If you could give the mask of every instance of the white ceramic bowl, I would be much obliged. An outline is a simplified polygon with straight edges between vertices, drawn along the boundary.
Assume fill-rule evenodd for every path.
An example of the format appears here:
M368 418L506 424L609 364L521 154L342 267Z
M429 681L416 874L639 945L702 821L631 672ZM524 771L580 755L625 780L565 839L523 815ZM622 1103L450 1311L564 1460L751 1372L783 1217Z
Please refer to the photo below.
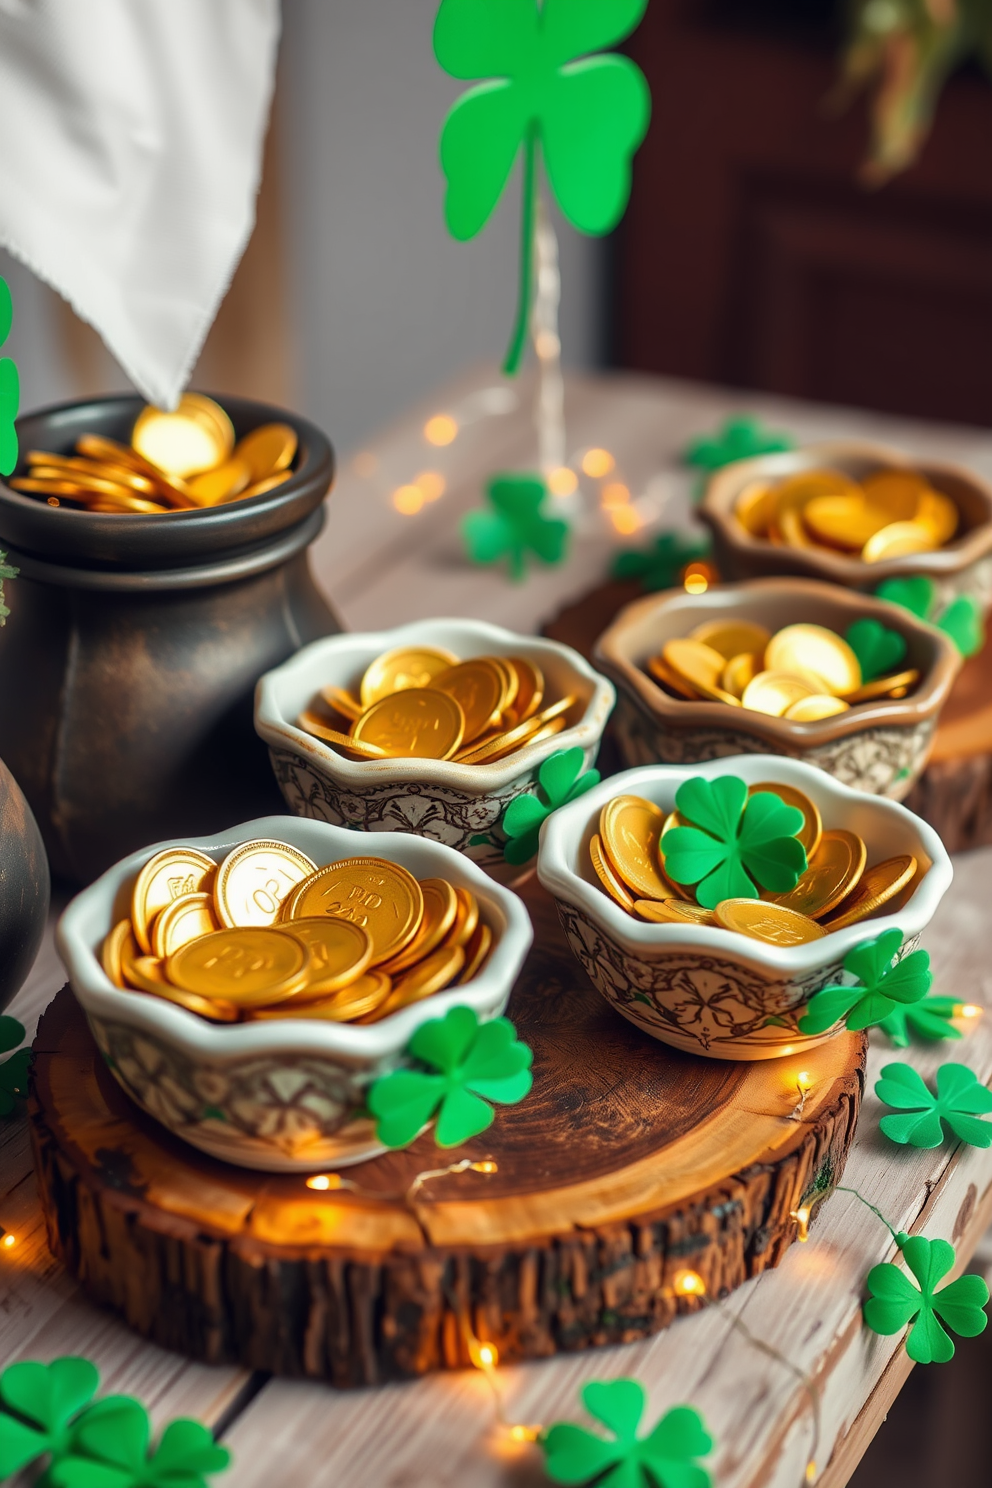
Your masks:
M170 842L157 843L122 860L71 901L57 927L57 946L94 1036L114 1076L129 1096L178 1136L211 1155L242 1166L272 1171L308 1171L360 1162L385 1150L375 1140L372 1120L362 1114L368 1084L403 1063L404 1051L416 1027L458 1005L471 1007L483 1022L501 1014L534 934L523 903L447 847L410 836L374 833L358 841L352 832L322 822L271 816L188 842L219 861L239 842L268 837L290 842L320 866L361 852L398 862L418 878L441 877L472 891L493 934L493 950L477 977L369 1026L338 1025L312 1020L278 1020L229 1026L215 1025L159 998L114 987L98 959L102 940L112 924L129 913L131 887L141 865Z
M291 812L366 831L403 832L445 843L501 882L514 882L521 874L502 859L505 837L499 825L510 801L535 787L539 765L553 753L577 746L583 748L586 767L593 763L616 696L612 684L593 670L578 653L554 641L522 636L485 622L437 618L378 633L344 634L316 641L259 680L255 705L255 729L268 746L275 774ZM524 748L502 761L487 766L418 759L352 761L296 726L295 720L325 685L332 684L356 692L365 669L382 652L405 645L433 645L448 649L462 660L485 654L520 655L541 667L550 699L576 694L578 721L555 736Z
M817 768L781 756L749 755L684 766L646 766L617 774L551 816L542 829L537 875L555 899L570 946L597 989L624 1017L653 1036L680 1049L714 1058L754 1060L799 1053L831 1036L833 1031L814 1037L800 1035L797 1025L811 996L826 985L852 981L841 965L850 948L897 925L904 934L904 952L913 948L953 878L950 860L934 830L899 804L849 788ZM897 896L882 914L801 946L780 948L718 927L655 925L629 917L601 888L589 860L589 840L598 829L599 810L616 794L638 794L670 811L680 784L697 776L708 780L734 774L749 783L776 782L800 789L818 806L826 828L848 828L866 841L869 864L910 851L925 869L910 897Z

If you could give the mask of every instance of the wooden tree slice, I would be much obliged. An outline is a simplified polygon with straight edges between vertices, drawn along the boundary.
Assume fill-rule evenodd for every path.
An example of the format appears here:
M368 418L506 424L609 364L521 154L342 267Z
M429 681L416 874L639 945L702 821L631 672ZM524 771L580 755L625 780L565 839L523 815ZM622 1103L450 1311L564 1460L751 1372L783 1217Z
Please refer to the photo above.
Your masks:
M363 1192L313 1191L301 1176L268 1175L224 1165L184 1145L135 1108L106 1071L72 991L63 988L40 1023L32 1083L31 1122L40 1190L52 1249L95 1301L109 1305L149 1339L201 1359L327 1379L338 1385L368 1384L466 1363L466 1330L496 1342L504 1360L641 1338L697 1303L674 1296L673 1277L686 1266L697 1270L714 1296L777 1263L797 1232L791 1213L812 1189L839 1179L852 1138L864 1079L865 1035L842 1035L802 1057L813 1086L797 1116L796 1060L732 1064L681 1054L651 1039L617 1016L596 993L565 945L551 900L536 885L525 892L538 938L511 999L509 1015L534 1052L534 1091L522 1104L498 1110L491 1129L464 1147L444 1153L427 1133L410 1148L345 1170ZM403 1197L418 1174L465 1158L495 1158L498 1172L427 1178L413 1201Z
M992 843L992 642L979 655L966 661L941 714L928 767L903 804L934 826L950 853ZM595 642L625 605L643 596L644 590L637 579L607 582L560 612L543 631L549 637L574 647L591 660ZM608 732L604 744L603 762L609 771L622 766Z

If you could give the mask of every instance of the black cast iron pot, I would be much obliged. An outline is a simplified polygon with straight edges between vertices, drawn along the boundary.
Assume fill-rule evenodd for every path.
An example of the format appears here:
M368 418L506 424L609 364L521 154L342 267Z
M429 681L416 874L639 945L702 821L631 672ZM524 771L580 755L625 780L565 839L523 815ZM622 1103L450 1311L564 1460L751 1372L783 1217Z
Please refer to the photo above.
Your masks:
M7 1006L23 983L36 957L45 927L49 905L50 885L48 864L38 826L21 790L5 765L0 761L0 1010Z
M252 727L252 699L256 679L304 644L341 628L312 581L306 549L320 532L334 467L331 445L314 424L271 406L243 399L221 398L239 437L260 424L277 420L293 425L300 443L292 479L268 494L206 510L120 516L53 507L0 484L0 544L21 574L5 586L11 614L0 634L0 751L38 818L54 873L86 883L123 855L158 838L207 833L253 816L283 809L265 752ZM18 420L19 449L70 453L82 432L98 433L125 442L144 401L134 395L63 405Z

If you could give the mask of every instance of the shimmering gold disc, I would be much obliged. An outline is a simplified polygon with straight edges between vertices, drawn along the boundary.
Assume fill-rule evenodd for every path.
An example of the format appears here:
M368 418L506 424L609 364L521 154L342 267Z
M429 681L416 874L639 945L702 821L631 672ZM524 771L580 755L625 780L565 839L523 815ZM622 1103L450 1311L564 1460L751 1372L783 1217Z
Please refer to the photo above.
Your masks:
M749 684L762 669L762 655L746 652L731 657L726 663L721 675L720 684L725 691L740 699Z
M864 871L867 853L863 840L845 828L823 832L816 850L809 855L809 866L794 888L787 893L767 896L769 901L819 920L829 914L857 885Z
M352 739L382 748L390 757L448 759L459 748L465 733L465 717L457 701L446 693L425 687L400 691L372 704L353 726Z
M765 670L757 674L745 688L741 700L742 707L771 716L780 717L797 702L804 698L818 694L823 686L786 671Z
M362 1022L377 1022L393 1013L444 990L461 972L466 960L465 949L457 946L443 946L394 981L389 997L371 1014L363 1017Z
M628 913L634 913L635 901L613 869L603 850L601 839L598 834L594 834L590 841L590 859L597 876L611 898Z
M297 996L278 1005L248 1010L250 1021L265 1021L281 1019L305 1019L340 1023L357 1021L380 1006L389 995L392 985L390 977L379 970L368 970L335 995L305 1001Z
M683 639L674 639L665 644L662 651L662 659L668 668L673 670L705 695L711 696L722 691L719 686L725 662L724 656L717 650L697 640Z
M315 872L295 889L288 906L289 919L324 915L350 920L367 930L374 944L370 966L378 966L399 952L414 936L423 914L423 895L418 881L400 865L376 857L355 857L331 864Z
M507 731L484 739L469 749L459 751L459 762L475 764L492 763L530 742L545 726L567 714L577 701L576 696L568 695L543 709Z
M454 924L446 937L445 944L465 946L474 933L480 921L480 908L475 895L469 890L459 886L455 891L458 902L458 907Z
M942 546L952 540L956 533L960 520L957 507L953 501L941 492L927 488L921 496L915 520L930 530L936 546Z
M749 534L756 537L764 537L778 506L778 491L776 487L765 480L755 480L748 483L739 494L735 503L734 512L737 519Z
M155 855L140 869L132 894L132 920L136 939L141 950L147 954L151 952L150 925L155 916L170 903L183 896L207 890L210 886L217 866L213 859L193 848L178 847L166 849Z
M437 879L419 880L424 902L424 912L416 933L408 945L381 968L391 976L403 972L437 948L455 926L459 907L459 899L454 887L445 880Z
M209 470L193 476L189 479L188 486L190 494L198 506L208 507L221 504L244 492L250 483L251 473L246 462L233 454L232 457Z
M132 445L144 458L168 474L184 478L221 464L230 453L233 446L233 429L228 439L220 422L205 413L203 404L211 401L188 393L183 395L176 412L168 412L148 406L139 414L132 431Z
M857 552L889 519L884 513L868 505L862 497L822 496L809 502L803 510L803 519L812 536L822 543L848 551Z
M782 629L771 638L765 652L765 665L768 670L797 674L812 673L823 679L825 685L816 691L844 695L861 685L861 667L854 652L842 637L825 627L811 624L793 624Z
M153 923L151 936L152 953L161 960L172 954L185 944L219 928L213 909L213 895L207 891L182 896L160 911Z
M173 986L166 977L162 963L157 957L140 955L137 942L130 936L122 946L122 964L126 985L161 998L210 1021L228 1023L237 1021L239 1013L233 1002L219 998L206 998Z
M332 727L310 710L304 710L297 719L297 727L319 739L364 760L375 760L389 758L387 751L366 741L355 740L352 736Z
M458 703L464 716L464 743L476 739L498 718L502 700L507 690L502 672L489 657L481 657L470 661L463 662L440 673L431 680L429 689L444 692Z
M878 531L865 543L861 553L862 560L867 563L882 562L896 557L932 551L937 545L932 527L913 521L892 523Z
M754 653L762 655L772 634L763 626L753 622L728 618L705 621L690 632L689 639L706 645L717 652L727 661L742 653Z
M538 711L544 698L545 682L541 669L532 661L519 657L506 658L507 663L515 672L517 679L517 692L512 705L512 724L522 723Z
M363 707L368 708L374 703L399 691L426 688L437 675L458 663L458 658L449 652L435 647L404 647L385 652L369 665L363 677L360 687L360 696Z
M600 816L600 835L603 847L614 870L634 896L639 898L660 900L670 897L670 890L660 871L659 842L665 814L656 804L637 796L622 795L614 798L603 807Z
M264 839L247 842L232 850L220 865L214 885L215 910L222 926L269 926L277 922L282 904L292 890L316 871L316 867L306 855L286 843Z
M638 899L634 904L634 909L641 918L656 923L662 923L711 925L715 923L714 913L704 907L681 900L669 899L659 901Z
M802 813L805 823L796 837L806 851L808 861L815 854L821 839L823 829L821 815L815 803L802 792L793 787L774 782L768 782L749 786L748 796L761 792L776 794L786 805L794 807Z
M234 455L248 467L250 484L257 483L276 473L287 470L291 465L297 450L297 435L290 425L280 422L274 422L257 427L239 440L234 449Z
M912 667L901 672L878 678L864 684L846 698L847 703L852 706L879 698L904 695L907 690L918 683L920 676L920 671Z
M488 957L493 941L492 931L486 923L480 920L473 935L464 947L466 960L459 977L459 984L464 985L472 980L482 969Z
M360 717L363 710L360 701L345 689L330 684L321 689L321 696L326 703L350 722L354 722Z
M825 923L825 927L830 933L865 919L897 895L912 881L917 869L917 859L907 853L866 868L853 892L841 902L838 909Z
M823 937L826 932L823 927L811 918L775 903L741 898L724 900L717 904L714 911L717 922L726 928L773 945L790 946L806 943Z
M848 711L850 705L842 699L829 694L812 694L793 703L782 716L788 720L801 723L814 722Z
M930 487L923 476L912 470L889 469L874 471L862 479L861 486L866 502L882 516L879 527L893 522L914 520L918 514L920 504Z
M133 941L133 933L130 919L124 919L117 923L104 939L101 950L101 963L104 971L113 984L120 989L126 988L122 968L122 948L129 939Z
M698 696L696 689L667 664L662 656L653 656L648 659L647 668L653 678L678 696L688 700L695 700Z
M374 948L367 930L351 921L322 916L310 918L296 918L285 923L284 929L303 943L310 952L310 963L306 985L294 996L294 1003L333 995L363 975L371 960Z
M173 985L206 998L219 997L240 1007L273 1003L292 996L307 983L310 955L306 946L287 931L270 927L236 927L216 931L182 947L165 961L165 975Z

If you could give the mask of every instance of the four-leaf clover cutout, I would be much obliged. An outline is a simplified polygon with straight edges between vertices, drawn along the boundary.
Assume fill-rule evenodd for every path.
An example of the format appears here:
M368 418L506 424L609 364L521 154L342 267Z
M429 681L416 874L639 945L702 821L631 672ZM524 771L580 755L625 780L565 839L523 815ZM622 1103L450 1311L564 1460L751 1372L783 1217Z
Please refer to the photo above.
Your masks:
M813 996L798 1026L800 1033L814 1035L825 1032L843 1019L849 1030L858 1031L883 1022L898 1006L920 1002L929 991L933 980L927 951L917 949L894 964L893 959L901 947L904 938L900 929L892 928L874 939L862 942L846 954L843 963L844 969L856 979L852 985L829 985Z
M907 1265L919 1284L918 1288L897 1265L888 1262L874 1266L867 1276L868 1299L863 1306L864 1323L876 1333L888 1336L899 1332L910 1323L914 1323L906 1340L906 1353L917 1363L947 1362L953 1357L956 1348L942 1324L961 1337L975 1337L985 1330L988 1320L983 1309L989 1301L989 1290L983 1278L968 1274L938 1290L937 1284L955 1264L954 1246L943 1240L918 1236L898 1239Z
M962 1038L961 1032L951 1021L962 1004L955 998L939 996L929 996L916 1003L898 1006L878 1025L897 1047L908 1047L912 1035L926 1041Z
M370 1088L367 1105L376 1119L376 1138L389 1148L401 1147L412 1141L436 1113L435 1141L442 1149L457 1146L491 1126L495 1114L489 1102L516 1104L528 1094L532 1085L530 1047L516 1039L514 1024L501 1017L480 1025L474 1011L461 1005L450 1010L443 1019L429 1020L417 1029L408 1046L408 1054L428 1067L426 1071L400 1069L376 1081Z
M560 1484L584 1484L596 1479L598 1488L710 1488L710 1473L695 1460L712 1451L713 1442L696 1410L682 1405L668 1411L647 1436L637 1436L645 1404L644 1388L635 1380L621 1379L610 1382L591 1382L582 1389L581 1400L590 1414L613 1434L609 1438L572 1423L554 1423L539 1440L546 1457L545 1465L549 1478Z
M945 1127L963 1143L982 1148L992 1146L992 1125L979 1117L992 1111L992 1092L979 1082L973 1071L964 1065L948 1062L941 1065L936 1072L936 1094L932 1093L918 1072L906 1063L893 1063L883 1068L875 1087L875 1096L901 1114L883 1116L879 1123L883 1134L896 1143L926 1149L939 1147L945 1138Z
M538 771L538 794L523 794L512 800L503 817L501 827L509 839L504 849L504 859L515 866L532 860L538 850L540 829L543 823L552 812L574 800L599 783L601 774L594 768L583 773L585 754L581 747L556 752L543 762Z
M16 364L7 356L0 359L0 474L7 476L15 469L18 457L18 440L14 423L19 409L19 378ZM10 291L6 281L0 278L0 344L6 341L12 327L13 309Z
M0 1055L12 1049L18 1051L0 1063L0 1118L8 1115L14 1110L16 1102L26 1096L31 1055L30 1050L17 1048L24 1042L26 1034L24 1026L17 1020L8 1016L0 1016Z
M612 577L618 579L640 579L645 592L653 592L672 587L677 583L681 571L687 564L708 558L712 551L712 539L707 532L662 532L648 548L625 550L616 554L611 565Z
M807 867L806 851L795 836L805 825L802 813L771 792L761 791L749 796L746 783L737 776L723 776L711 781L698 776L684 782L676 792L675 805L681 816L695 825L674 827L663 835L664 872L678 884L695 884L698 904L711 909L727 898L759 898L759 887L778 893L790 891Z
M524 577L528 553L532 554L546 565L557 565L564 558L569 528L565 520L546 516L542 509L547 493L543 479L534 475L503 473L493 478L486 489L492 510L479 510L468 513L462 519L462 532L470 558L479 565L489 565L506 557L512 579L519 580Z
M521 288L516 327L503 370L517 372L526 335L531 295L534 221L539 151L543 158L551 188L565 217L583 233L605 234L620 221L630 193L632 156L646 134L651 98L642 71L626 56L600 53L622 41L639 23L648 0L441 0L434 28L434 53L442 68L457 79L484 80L460 96L446 117L440 140L440 160L446 179L445 218L452 237L464 242L482 230L499 201L519 153L524 155L524 193L522 217Z

